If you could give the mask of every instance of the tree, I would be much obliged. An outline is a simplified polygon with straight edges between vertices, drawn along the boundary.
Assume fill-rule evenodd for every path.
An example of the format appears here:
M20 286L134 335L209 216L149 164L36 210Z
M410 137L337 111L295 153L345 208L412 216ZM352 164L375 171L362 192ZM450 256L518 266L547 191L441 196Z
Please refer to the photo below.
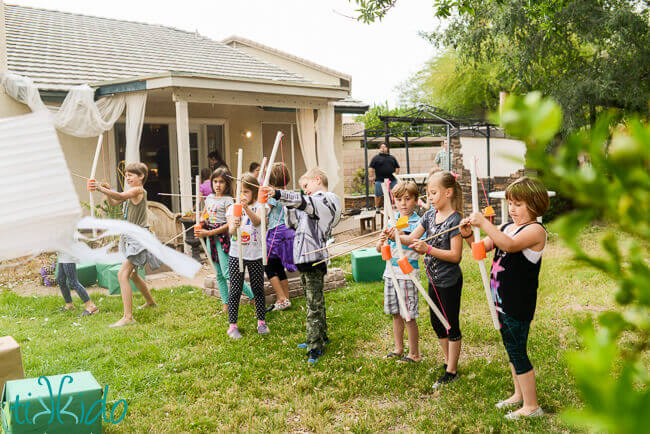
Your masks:
M379 119L379 116L397 116L405 114L410 110L406 107L402 106L391 109L387 103L383 104L375 104L363 115L355 117L355 121L365 123L365 128L369 130L381 128L384 128L384 122ZM404 126L398 123L392 122L388 124L390 128Z
M496 67L492 64L462 61L454 49L449 49L441 55L435 57L428 61L423 68L398 87L400 104L412 106L422 103L436 106L456 116L463 116L485 118L489 111L496 109L498 103L500 87L495 75Z

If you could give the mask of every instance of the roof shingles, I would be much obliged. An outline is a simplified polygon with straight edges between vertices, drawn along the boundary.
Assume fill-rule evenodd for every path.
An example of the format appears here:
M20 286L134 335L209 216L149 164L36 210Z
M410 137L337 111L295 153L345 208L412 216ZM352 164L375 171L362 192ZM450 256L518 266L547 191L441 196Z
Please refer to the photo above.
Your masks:
M146 76L172 71L207 75L240 80L269 80L305 84L310 83L299 75L258 59L222 43L188 32L164 26L124 21L5 4L5 13L8 65L9 71L30 77L41 89L66 90L75 85Z

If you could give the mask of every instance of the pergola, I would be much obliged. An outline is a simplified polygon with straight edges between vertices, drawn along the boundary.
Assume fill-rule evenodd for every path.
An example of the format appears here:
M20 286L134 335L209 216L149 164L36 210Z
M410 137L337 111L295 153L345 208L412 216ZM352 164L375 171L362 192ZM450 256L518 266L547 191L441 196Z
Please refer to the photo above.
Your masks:
M486 138L487 154L487 177L491 177L490 168L490 141L491 129L494 125L483 120L464 117L455 117L442 109L422 103L403 115L397 116L378 116L384 124L384 128L364 129L365 173L366 195L366 207L369 207L368 145L368 140L383 138L390 151L390 139L395 138L402 141L405 145L407 173L410 173L409 138L413 139L412 143L424 137L445 136L448 144L447 151L451 158L451 145L450 140L452 136L458 136L463 131L469 131ZM391 123L404 124L399 126L391 125Z

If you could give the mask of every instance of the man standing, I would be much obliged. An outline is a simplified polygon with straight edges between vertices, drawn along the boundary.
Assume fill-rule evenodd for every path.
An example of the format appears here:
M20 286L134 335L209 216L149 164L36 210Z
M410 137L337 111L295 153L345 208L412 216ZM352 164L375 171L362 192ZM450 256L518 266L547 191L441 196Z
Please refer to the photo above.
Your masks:
M375 172L375 207L379 208L383 205L382 200L383 194L382 185L385 179L390 179L390 185L392 189L398 181L392 174L398 174L400 166L396 159L392 155L388 154L388 147L386 143L382 143L379 148L380 152L375 156L372 159L369 165Z
M447 140L444 140L442 146L441 150L437 153L433 161L436 168L440 168L444 171L451 171L451 162L453 158L453 152L448 152L448 145Z

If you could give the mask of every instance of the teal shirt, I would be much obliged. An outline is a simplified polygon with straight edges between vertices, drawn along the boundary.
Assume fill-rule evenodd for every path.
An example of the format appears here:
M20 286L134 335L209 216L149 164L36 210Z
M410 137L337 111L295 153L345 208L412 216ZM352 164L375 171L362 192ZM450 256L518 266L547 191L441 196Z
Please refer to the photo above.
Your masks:
M282 204L273 198L268 198L268 204L271 208L268 214L268 230L274 229L277 226L286 224L285 222L286 210Z
M407 246L403 246L404 254L408 258L409 262L415 270L419 268L419 254L412 249ZM413 212L408 221L408 227L402 230L407 233L412 233L418 226L420 218L417 213ZM391 239L387 241L390 246L393 252L396 247L395 240ZM398 267L397 258L393 257L391 260L391 262L394 267ZM396 214L396 220L401 216L398 211ZM419 239L424 239L424 234L423 236Z

